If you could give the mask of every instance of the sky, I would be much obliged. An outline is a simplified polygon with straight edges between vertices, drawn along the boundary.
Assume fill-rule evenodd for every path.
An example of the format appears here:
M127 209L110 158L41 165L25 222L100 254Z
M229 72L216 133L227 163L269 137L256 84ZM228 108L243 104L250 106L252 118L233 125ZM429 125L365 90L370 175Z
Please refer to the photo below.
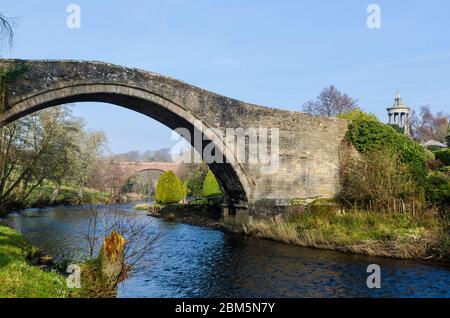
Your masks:
M17 26L14 48L0 51L3 57L30 59L63 59L96 60L145 69L173 77L214 92L251 103L296 111L301 111L305 102L316 97L324 87L331 85L355 98L364 110L375 114L382 120L386 120L386 108L392 105L396 91L400 91L405 103L416 110L422 105L429 105L432 111L450 112L450 0L427 0L370 1L352 0L278 1L266 0L77 0L0 0L0 12L9 17L16 17ZM171 139L171 131L163 125L143 115L112 105L92 103L79 103L74 108L75 115L84 117L89 128L106 131L110 150L115 153L137 150L157 149L175 144ZM81 10L81 28L73 29L67 28L67 7L71 4L78 4ZM369 15L366 8L371 4L377 4L381 10L381 29L369 29L366 22Z

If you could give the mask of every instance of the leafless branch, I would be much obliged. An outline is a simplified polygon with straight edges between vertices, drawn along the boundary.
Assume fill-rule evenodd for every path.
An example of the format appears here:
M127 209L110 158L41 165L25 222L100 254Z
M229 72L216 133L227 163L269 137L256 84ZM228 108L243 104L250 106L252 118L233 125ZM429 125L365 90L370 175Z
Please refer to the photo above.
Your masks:
M14 33L16 26L16 25L15 21L11 18L4 16L1 12L0 15L0 41L8 46L11 47L13 46L14 38Z

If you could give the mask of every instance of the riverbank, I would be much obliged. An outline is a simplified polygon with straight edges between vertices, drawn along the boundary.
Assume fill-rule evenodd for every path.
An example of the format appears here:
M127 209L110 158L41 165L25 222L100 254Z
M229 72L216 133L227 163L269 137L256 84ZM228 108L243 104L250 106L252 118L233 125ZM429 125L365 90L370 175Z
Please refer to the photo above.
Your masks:
M71 185L63 185L60 190L55 200L52 203L52 197L54 188L50 186L44 186L33 192L25 203L25 208L46 207L54 205L69 205L92 204L104 204L109 202L109 193L103 192L90 188L85 188L83 192L83 198L79 199L79 188Z
M403 214L383 214L365 211L352 211L348 212L336 211L304 211L300 213L294 213L283 219L279 217L265 220L257 220L244 225L244 232L253 237L267 239L302 246L372 256L405 259L428 259L450 261L450 242L449 229L434 215L425 215L415 216Z
M85 188L83 194L83 198L79 199L79 188L71 185L65 185L61 186L60 190L55 200L52 199L54 188L51 186L45 185L33 191L25 201L21 203L12 203L7 206L0 212L0 216L6 214L11 211L29 208L43 208L55 206L63 206L61 205L74 206L88 204L96 205L101 204L110 204L110 197L108 193L99 191L91 188Z
M164 219L168 221L187 224L197 226L212 228L220 230L225 229L221 221L221 205L217 202L210 202L206 201L187 204L178 203L180 204L161 205L155 204L140 204L135 206L133 209L147 211L148 216Z
M349 253L341 253L286 244L200 227L166 222L160 219L145 217L146 213L136 213L131 203L113 207L122 213L129 213L132 218L147 225L147 235L156 235L161 238L144 257L142 265L135 268L134 274L119 287L117 297L250 297L399 297L442 297L449 294L447 286L450 282L449 268L446 263L429 261L406 261L393 259L368 257ZM60 251L64 251L67 259L79 254L79 244L67 244L67 239L84 232L91 221L90 214L77 207L68 207L47 208L31 218L27 213L13 213L8 219L8 224L18 224L24 236L30 238L31 242L54 256L57 263ZM367 277L366 266L374 263L382 266L384 279L389 282L389 286L380 290L368 290L365 283ZM100 211L107 211L109 207L99 206Z
M114 232L110 236L105 238L104 244L109 243L107 249L113 251L112 257L99 254L99 256L80 263L80 282L81 288L69 289L67 279L61 269L55 269L51 256L42 255L29 241L16 230L0 223L0 298L115 298L117 294L117 285L124 277L110 279L104 268L117 270L110 265L117 266L115 253L120 253L120 248L115 248L115 243L117 239L124 241L123 237ZM129 268L120 274L127 278ZM122 250L124 245L122 242Z
M426 214L413 216L406 214L384 214L366 211L354 211L344 212L338 209L331 209L327 206L316 206L313 210L300 207L296 211L289 213L287 217L278 217L267 219L254 219L241 225L240 232L252 237L301 246L371 256L402 259L426 259L450 261L450 235L448 226L436 214ZM177 204L160 207L150 204L137 206L136 209L147 210L150 216L165 219L169 221L213 228L229 232L236 232L238 227L225 225L221 216L220 205L207 205L201 204Z
M66 285L66 281L63 276L55 272L47 272L36 266L32 265L30 259L37 251L19 232L15 230L0 224L0 298L65 298L69 297L70 292Z

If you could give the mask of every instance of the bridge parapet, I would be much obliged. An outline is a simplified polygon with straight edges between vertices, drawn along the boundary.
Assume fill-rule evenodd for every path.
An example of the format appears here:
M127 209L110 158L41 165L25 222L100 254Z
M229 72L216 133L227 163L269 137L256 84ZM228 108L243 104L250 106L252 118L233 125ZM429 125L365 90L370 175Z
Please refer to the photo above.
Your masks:
M168 162L135 162L113 161L104 161L101 163L101 167L117 167L123 171L127 174L128 178L138 173L146 171L158 171L163 172L168 171L172 171L177 174L181 170L181 165L176 163Z

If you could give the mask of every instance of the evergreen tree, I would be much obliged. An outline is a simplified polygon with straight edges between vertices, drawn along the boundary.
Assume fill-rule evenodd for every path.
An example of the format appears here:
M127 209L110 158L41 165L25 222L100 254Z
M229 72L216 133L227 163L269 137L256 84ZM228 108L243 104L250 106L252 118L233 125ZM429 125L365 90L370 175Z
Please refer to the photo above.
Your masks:
M156 189L155 199L157 203L166 204L177 203L184 199L185 195L185 188L182 182L174 172L169 170L160 175Z
M211 170L209 170L203 184L203 190L202 192L204 197L213 197L222 196L223 194L217 181L214 175Z

